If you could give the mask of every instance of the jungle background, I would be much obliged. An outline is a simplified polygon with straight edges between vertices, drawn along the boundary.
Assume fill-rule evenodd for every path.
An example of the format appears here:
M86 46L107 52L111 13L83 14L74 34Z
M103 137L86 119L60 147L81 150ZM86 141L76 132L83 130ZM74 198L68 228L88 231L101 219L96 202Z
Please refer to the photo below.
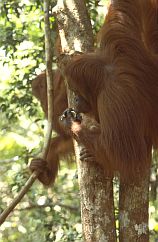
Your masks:
M37 100L33 97L31 89L31 81L45 69L44 34L44 17L42 0L11 0L5 1L1 0L0 3L0 189L1 193L0 198L0 213L4 210L18 193L30 176L30 172L28 168L29 161L40 152L46 127L46 121L42 110ZM22 201L7 219L0 228L0 242L37 242L61 241L73 242L82 241L82 229L80 217L80 202L76 167L75 162L68 164L64 159L61 163L59 175L54 186L50 188L44 188L37 180ZM158 162L158 154L153 150L153 163L151 171L150 196L150 207L149 209L151 242L158 242L158 203L157 198L158 176L157 166ZM107 0L86 0L87 6L90 16L95 37L103 23L109 1ZM52 1L51 7L52 9L51 19L52 40L53 46L55 45L56 33L56 23L53 11L56 1ZM118 194L117 180L114 180L115 186L115 199L117 208ZM56 59L54 54L53 63L53 69L56 69Z

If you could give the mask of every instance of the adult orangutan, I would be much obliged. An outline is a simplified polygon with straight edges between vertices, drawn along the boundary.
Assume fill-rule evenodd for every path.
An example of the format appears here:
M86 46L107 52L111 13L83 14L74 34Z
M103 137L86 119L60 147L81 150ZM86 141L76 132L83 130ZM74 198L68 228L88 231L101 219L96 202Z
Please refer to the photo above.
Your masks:
M59 71L53 73L54 80L53 84L54 84L54 102L53 125L53 130L57 133L56 137L52 138L51 143L47 157L45 161L41 159L36 158L31 161L30 167L31 171L40 170L41 172L38 178L44 185L49 185L53 183L55 179L58 172L59 166L59 160L63 158L63 157L68 159L73 152L73 146L72 139L70 135L66 134L59 124L59 117L61 113L67 106L67 99L66 90L65 86L64 81ZM44 71L34 79L32 83L32 88L33 94L40 102L44 112L47 118L47 94L46 75Z
M110 8L101 32L100 49L102 50L92 54L85 54L79 57L74 58L65 68L65 75L70 89L73 90L77 97L84 99L89 107L86 111L81 107L74 110L68 109L64 112L60 119L61 125L67 133L71 134L88 148L90 152L94 152L98 160L105 171L112 172L119 171L125 180L138 176L139 171L149 165L149 156L152 146L158 146L158 76L157 65L149 50L151 48L146 48L146 37L147 33L143 25L143 14L140 14L142 8L141 1L133 0L131 5L131 1L125 1L114 1ZM85 113L84 115L79 113Z
M69 130L64 126L71 126L71 121L74 120L72 127L74 136L88 147L92 154L95 153L105 169L109 173L118 170L125 174L132 170L134 174L141 167L146 164L146 158L151 149L152 144L157 145L157 98L157 78L156 67L150 54L157 54L157 39L158 34L157 27L157 1L152 0L150 1L134 1L129 9L129 1L119 1L119 6L116 3L111 6L104 25L101 31L101 38L100 42L102 53L89 54L78 57L69 63L65 71L70 88L75 91L76 95L75 104L77 112L86 113L86 115L75 114L73 110L67 110L62 117L62 125L69 134ZM58 124L57 118L61 112L67 107L67 101L65 92L65 88L61 87L59 98L57 98L54 106L57 107L57 115L54 115L54 129L58 132L59 136L53 140L46 162L38 159L34 160L31 164L31 170L41 170L39 180L47 185L54 181L58 169L59 161L59 155L73 150L70 136L63 133ZM46 85L41 81L39 88L33 86L34 94L41 101L45 114L47 111L46 92L43 97L43 89L46 91ZM92 156L84 149L81 155L81 160L93 160ZM45 78L45 74L43 74L37 78ZM59 93L57 87L54 94ZM59 104L57 100L65 100ZM61 152L59 147L65 147ZM57 73L58 79L62 77ZM105 164L104 160L109 160ZM58 149L54 149L57 145Z

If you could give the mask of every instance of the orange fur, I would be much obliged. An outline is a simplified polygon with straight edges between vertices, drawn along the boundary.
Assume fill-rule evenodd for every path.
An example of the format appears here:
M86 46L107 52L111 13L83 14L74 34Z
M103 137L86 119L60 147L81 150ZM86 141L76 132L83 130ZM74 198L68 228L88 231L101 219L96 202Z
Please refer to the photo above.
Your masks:
M65 86L64 81L59 71L57 69L57 71L53 73L54 83L53 81L54 87L54 103L53 124L53 128L57 135L56 137L52 138L51 142L46 161L46 166L48 169L43 168L43 170L40 174L38 178L44 185L49 185L53 183L57 175L59 167L59 162L62 157L70 158L73 152L74 152L72 140L70 135L67 135L63 130L59 124L59 117L62 111L67 108L67 99L66 90ZM43 72L34 79L32 83L32 90L33 94L40 102L44 112L47 118L47 93L46 76L45 72ZM34 160L33 160L30 165L30 169L33 170L38 170L40 167L40 159L34 166Z
M77 134L84 144L95 152L103 166L107 169L108 165L106 159L113 171L120 171L126 177L132 173L132 176L147 164L152 145L158 145L158 75L157 66L152 55L148 50L151 48L156 52L152 39L155 40L154 33L152 38L147 37L150 32L155 32L151 28L151 24L147 25L150 17L142 14L143 5L138 0L120 0L113 3L110 8L101 32L100 49L97 53L91 54L85 54L72 60L65 69L65 75L67 79L69 87L77 94L81 95L91 106L92 114L99 123L101 132L92 139L90 133L91 131L88 126L88 122L85 126L84 120L81 124L82 130ZM146 29L144 26L144 18L146 18Z

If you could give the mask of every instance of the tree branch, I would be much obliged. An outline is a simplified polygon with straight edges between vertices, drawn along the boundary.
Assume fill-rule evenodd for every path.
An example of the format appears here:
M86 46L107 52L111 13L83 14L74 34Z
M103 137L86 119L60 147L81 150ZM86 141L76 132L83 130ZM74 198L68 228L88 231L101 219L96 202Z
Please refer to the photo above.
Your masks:
M47 84L47 88L48 108L48 120L47 131L45 136L43 150L41 156L44 159L46 159L50 143L51 136L52 132L52 128L53 104L53 90L52 63L52 55L51 36L50 32L49 13L49 0L44 0L44 9L45 29L45 45L46 65ZM34 172L30 177L23 188L21 190L8 207L4 210L0 216L0 225L4 222L7 217L21 200L28 191L40 173Z
M83 229L84 241L90 242L95 241L105 241L114 242L116 241L115 224L114 215L113 192L112 179L106 179L104 173L97 163L89 162L81 162L79 159L80 148L75 141L75 150L77 161L80 192L81 204L81 213ZM69 59L73 53L80 52L89 52L93 50L93 37L92 28L84 0L67 0L63 1L59 0L57 2L56 11L59 34L61 41L62 50L64 57L64 63L66 59ZM69 106L71 102L73 94L69 89L68 92ZM58 64L62 67L61 63Z
M55 203L57 204L47 204L41 205L35 204L28 206L24 208L16 209L16 211L22 211L35 209L39 209L48 207L52 207L56 206L56 205L70 210L71 211L76 212L78 211L78 207L72 206L67 205L59 203Z

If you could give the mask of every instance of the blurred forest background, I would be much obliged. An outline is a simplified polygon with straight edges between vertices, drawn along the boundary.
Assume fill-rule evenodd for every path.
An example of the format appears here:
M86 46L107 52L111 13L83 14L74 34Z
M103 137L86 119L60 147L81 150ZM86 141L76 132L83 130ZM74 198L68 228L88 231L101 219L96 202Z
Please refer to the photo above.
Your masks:
M32 157L38 155L42 146L44 131L46 127L45 117L37 100L32 96L31 87L31 80L45 69L44 38L44 17L42 1L38 0L1 0L0 3L0 175L0 213L5 209L13 198L23 186L30 175L28 164ZM82 241L82 229L80 217L80 203L76 167L75 162L68 165L66 161L62 161L59 175L53 188L45 188L37 181L14 211L7 219L0 228L0 242L36 242L61 241L73 242ZM153 151L153 163L151 173L150 196L150 226L151 242L158 242L158 204L157 197L158 175L157 167L158 161L158 155ZM95 37L103 23L109 0L86 0ZM56 22L52 12L51 18L52 40L54 46L56 35ZM115 182L115 188L116 206L118 198L117 179ZM56 69L56 60L54 55L53 68ZM56 1L52 0L52 10Z

